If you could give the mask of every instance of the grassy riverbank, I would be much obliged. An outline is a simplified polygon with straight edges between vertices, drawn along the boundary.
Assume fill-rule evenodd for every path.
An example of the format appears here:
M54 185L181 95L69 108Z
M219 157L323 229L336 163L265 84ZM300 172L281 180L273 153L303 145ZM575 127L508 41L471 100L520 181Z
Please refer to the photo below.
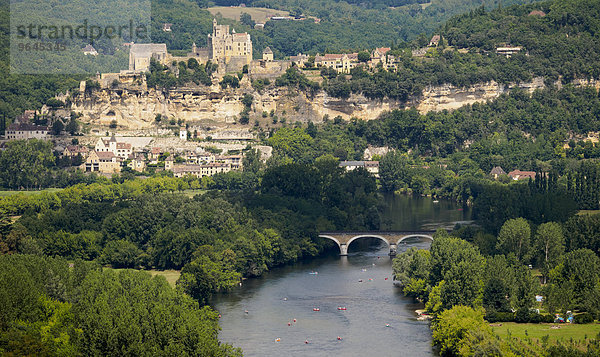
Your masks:
M515 323L509 322L507 323L502 323L502 326L492 327L494 333L503 339L514 338L523 339L531 338L534 343L542 344L543 336L548 336L548 342L553 344L559 341L565 342L570 340L581 341L583 345L587 344L586 339L595 338L600 332L600 323L586 324L558 324L536 323ZM560 328L552 328L552 326L557 326Z

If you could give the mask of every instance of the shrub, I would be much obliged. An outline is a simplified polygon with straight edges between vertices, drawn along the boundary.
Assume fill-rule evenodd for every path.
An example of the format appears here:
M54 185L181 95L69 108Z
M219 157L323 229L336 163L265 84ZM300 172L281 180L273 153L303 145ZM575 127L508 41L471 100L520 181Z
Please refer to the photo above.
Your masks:
M592 314L586 312L586 313L579 314L574 316L574 322L578 324L583 324L592 323L594 320L594 318Z
M514 315L512 312L503 312L491 311L486 314L485 318L488 322L492 323L499 322L512 322L515 320Z

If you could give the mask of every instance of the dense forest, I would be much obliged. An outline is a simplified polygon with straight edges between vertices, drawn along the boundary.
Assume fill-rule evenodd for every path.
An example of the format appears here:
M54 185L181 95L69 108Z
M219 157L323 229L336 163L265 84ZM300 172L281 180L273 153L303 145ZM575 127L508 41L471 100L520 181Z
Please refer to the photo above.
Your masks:
M96 263L78 260L73 264L62 258L53 258L34 255L0 255L0 354L17 356L76 356L80 355L127 356L151 355L156 356L242 356L240 351L217 340L218 330L217 313L207 307L203 307L191 297L170 287L164 277L151 277L149 273L129 271L117 272L104 270Z
M548 85L560 80L564 84L575 80L600 79L600 66L596 60L600 53L600 42L598 24L600 4L596 1L549 1L526 6L504 7L490 11L481 7L466 14L454 17L438 30L443 40L440 46L429 49L424 58L410 56L410 46L419 45L417 40L406 46L393 46L390 54L399 58L398 68L394 71L380 70L370 74L360 68L352 69L350 78L329 73L323 88L331 95L342 98L348 97L352 93L361 93L368 98L377 99L387 98L405 101L411 97L419 97L424 86L433 85L452 84L458 87L464 87L493 80L505 84L531 81L535 77L542 77ZM509 57L496 53L496 47L519 46L521 51ZM570 14L583 14L575 17Z
M389 0L381 1L331 1L325 2L313 0L293 1L272 1L268 0L246 1L184 1L156 0L152 2L153 24L153 39L167 42L169 48L178 49L189 49L193 40L199 45L204 44L206 34L210 33L212 16L205 8L213 5L222 6L236 6L243 2L246 6L264 7L289 11L295 15L313 16L321 20L317 24L310 18L303 21L268 21L264 30L254 30L247 26L235 23L235 31L249 31L253 40L255 55L260 54L265 47L270 46L276 57L295 55L300 52L313 54L317 52L372 48L412 40L420 34L429 34L439 27L439 24L452 16L468 11L482 5L481 1L459 0L435 0L426 4L418 4L422 1ZM483 5L491 9L501 5L524 4L534 2L530 0L485 0ZM162 26L164 22L174 23L173 32L168 34L162 33Z
M556 313L562 316L574 311L574 323L591 323L598 318L600 311L600 289L598 273L600 263L595 246L585 244L578 246L571 246L564 237L580 236L582 229L577 225L589 221L590 217L577 217L562 225L554 222L531 226L529 222L522 218L507 220L497 235L489 235L483 239L473 239L474 228L461 228L450 235L442 230L437 233L430 250L409 249L394 260L394 274L405 295L423 302L428 313L434 316L432 326L434 343L440 347L441 356L468 356L477 351L483 355L576 356L585 356L577 342L561 341L550 346L531 339L498 339L491 330L489 322L510 322L527 323L554 322ZM597 341L591 340L584 345L590 356L599 353ZM532 263L540 269L541 276L535 277L527 263ZM536 295L543 296L543 303L536 302Z

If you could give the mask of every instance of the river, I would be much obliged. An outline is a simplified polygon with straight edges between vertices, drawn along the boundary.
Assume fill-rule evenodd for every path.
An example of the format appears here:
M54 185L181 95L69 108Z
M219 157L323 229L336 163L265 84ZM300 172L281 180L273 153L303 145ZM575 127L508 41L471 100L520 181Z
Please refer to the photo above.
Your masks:
M435 355L431 345L431 336L427 322L417 321L414 311L418 306L403 296L401 290L392 284L391 260L387 254L390 250L385 243L373 238L358 240L352 243L347 257L340 257L336 252L317 258L273 270L256 279L245 280L241 287L227 294L220 294L213 299L212 304L222 315L220 322L222 329L218 339L241 348L246 356L429 356ZM441 226L450 226L470 218L470 212L449 201L434 203L428 198L400 197L385 197L386 207L383 216L385 230L395 230L434 229ZM397 246L399 253L411 247L427 249L431 243L427 240L412 239L408 243Z

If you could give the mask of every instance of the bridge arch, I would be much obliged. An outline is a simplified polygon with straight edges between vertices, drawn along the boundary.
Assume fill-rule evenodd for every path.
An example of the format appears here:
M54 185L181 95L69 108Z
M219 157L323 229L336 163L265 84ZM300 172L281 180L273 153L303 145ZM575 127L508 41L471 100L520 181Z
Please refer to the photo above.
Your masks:
M327 235L320 234L319 237L328 239L333 240L336 244L337 242L338 248L341 244L340 242L337 238Z
M390 242L385 238L380 235L374 234L362 234L353 237L349 239L347 243L347 247L349 247L352 242L358 239L363 238L377 238L385 242L388 246L389 247L390 246Z
M402 237L398 240L396 244L400 244L403 241L410 238L414 238L416 237L421 238L425 238L430 240L433 242L434 239L433 236L426 234L410 234L412 235L407 235Z

